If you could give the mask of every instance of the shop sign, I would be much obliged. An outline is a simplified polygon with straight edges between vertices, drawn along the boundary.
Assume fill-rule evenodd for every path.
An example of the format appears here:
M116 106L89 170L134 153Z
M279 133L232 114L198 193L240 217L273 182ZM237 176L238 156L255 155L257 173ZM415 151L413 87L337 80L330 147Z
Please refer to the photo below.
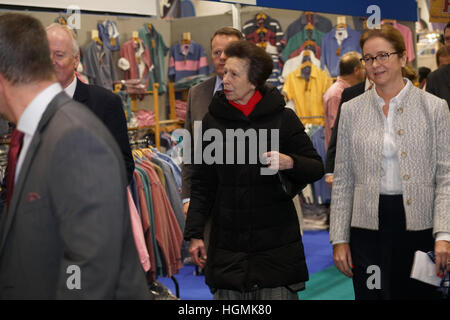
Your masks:
M450 0L431 0L430 3L430 22L441 23L446 23L450 21Z

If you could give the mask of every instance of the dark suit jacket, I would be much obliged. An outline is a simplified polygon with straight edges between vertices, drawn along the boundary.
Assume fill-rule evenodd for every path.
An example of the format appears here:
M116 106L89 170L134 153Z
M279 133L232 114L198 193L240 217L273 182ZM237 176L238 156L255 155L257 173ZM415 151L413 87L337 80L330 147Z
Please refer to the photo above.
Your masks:
M110 91L101 87L94 85L87 85L77 79L77 84L73 99L87 106L106 126L109 129L119 146L124 160L127 174L127 180L129 184L133 176L134 168L134 163L129 142L125 115L124 113L121 98Z
M194 121L201 121L208 111L208 108L212 100L216 80L216 76L214 76L209 79L191 88L189 91L185 124L185 129L188 130L191 135L191 140L193 144L193 140ZM182 199L190 198L191 183L191 179L193 172L193 165L183 164L182 167Z
M450 109L450 64L446 64L448 65L443 66L429 74L427 78L426 85L426 91L446 100Z
M348 88L344 89L344 90L341 96L341 99L333 129L332 130L332 134L330 138L329 145L327 151L325 170L326 173L334 173L334 166L336 154L336 149L338 130L338 126L340 117L341 107L343 103L348 101L364 93L365 91L365 81Z
M4 212L0 221L0 299L148 299L149 295L144 270L140 264L132 232L125 185L126 176L120 151L112 136L103 124L85 107L74 101L62 92L51 101L43 115L29 148L18 176L8 212ZM69 285L78 283L72 276L78 274L71 270L71 265L80 268L79 277L81 288L71 290Z

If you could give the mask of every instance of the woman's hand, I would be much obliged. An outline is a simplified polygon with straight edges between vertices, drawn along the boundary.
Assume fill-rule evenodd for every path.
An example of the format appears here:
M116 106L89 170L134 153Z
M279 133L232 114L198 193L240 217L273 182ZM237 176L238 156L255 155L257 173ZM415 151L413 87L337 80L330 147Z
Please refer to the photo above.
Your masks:
M281 170L292 169L294 164L294 163L293 159L289 156L278 152L279 151L270 151L263 154L263 159L267 160L268 169L277 170Z
M206 251L204 243L205 242L201 239L197 239L191 238L190 243L189 252L192 257L195 264L202 268L205 266L207 257L206 255Z
M448 241L443 240L439 240L435 242L435 247L434 251L435 255L436 273L438 277L443 277L448 273L450 272L450 242Z
M340 243L333 246L333 257L335 264L339 271L348 277L353 277L353 273L351 269L353 269L353 265L351 256L350 247L348 243Z

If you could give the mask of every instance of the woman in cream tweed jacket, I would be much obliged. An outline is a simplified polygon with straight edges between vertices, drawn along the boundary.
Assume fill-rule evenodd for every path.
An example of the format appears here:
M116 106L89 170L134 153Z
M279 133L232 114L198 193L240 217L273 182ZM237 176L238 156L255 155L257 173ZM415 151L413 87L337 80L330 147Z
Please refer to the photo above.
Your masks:
M435 249L437 270L441 276L450 269L450 112L446 102L413 86L409 80L402 78L401 71L406 62L405 44L400 33L391 26L383 25L381 29L370 30L363 35L360 42L368 76L373 80L376 87L343 105L339 127L334 183L332 193L330 224L330 239L333 244L333 255L337 268L346 275L353 278L356 299L435 298L435 288L409 278L415 250L428 251ZM381 269L381 281L371 290L368 286L368 267L376 265Z

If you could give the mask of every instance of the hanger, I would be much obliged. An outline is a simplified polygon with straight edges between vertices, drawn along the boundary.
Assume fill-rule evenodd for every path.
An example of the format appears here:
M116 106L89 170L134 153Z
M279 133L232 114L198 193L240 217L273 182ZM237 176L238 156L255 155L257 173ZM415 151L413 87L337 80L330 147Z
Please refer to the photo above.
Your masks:
M97 44L101 45L103 44L99 37L99 33L98 30L92 30L91 33L91 39L95 41Z
M303 44L305 48L310 45L313 46L317 45L316 44L316 42L312 40L306 40Z
M138 31L133 31L132 34L132 40L136 43L140 43L140 40L139 36Z
M305 27L305 30L314 30L314 25L312 23L308 23Z
M396 23L396 20L392 19L384 19L383 22L384 24L388 24L393 25Z
M189 32L184 32L183 35L182 41L182 45L190 44L191 42L191 33Z
M261 12L262 13L258 13L256 16L256 20L261 20L259 19L265 20L267 19L267 15L266 14Z
M340 16L338 17L337 18L337 23L336 27L337 31L339 29L346 29L347 27L346 21L346 17L344 16Z

